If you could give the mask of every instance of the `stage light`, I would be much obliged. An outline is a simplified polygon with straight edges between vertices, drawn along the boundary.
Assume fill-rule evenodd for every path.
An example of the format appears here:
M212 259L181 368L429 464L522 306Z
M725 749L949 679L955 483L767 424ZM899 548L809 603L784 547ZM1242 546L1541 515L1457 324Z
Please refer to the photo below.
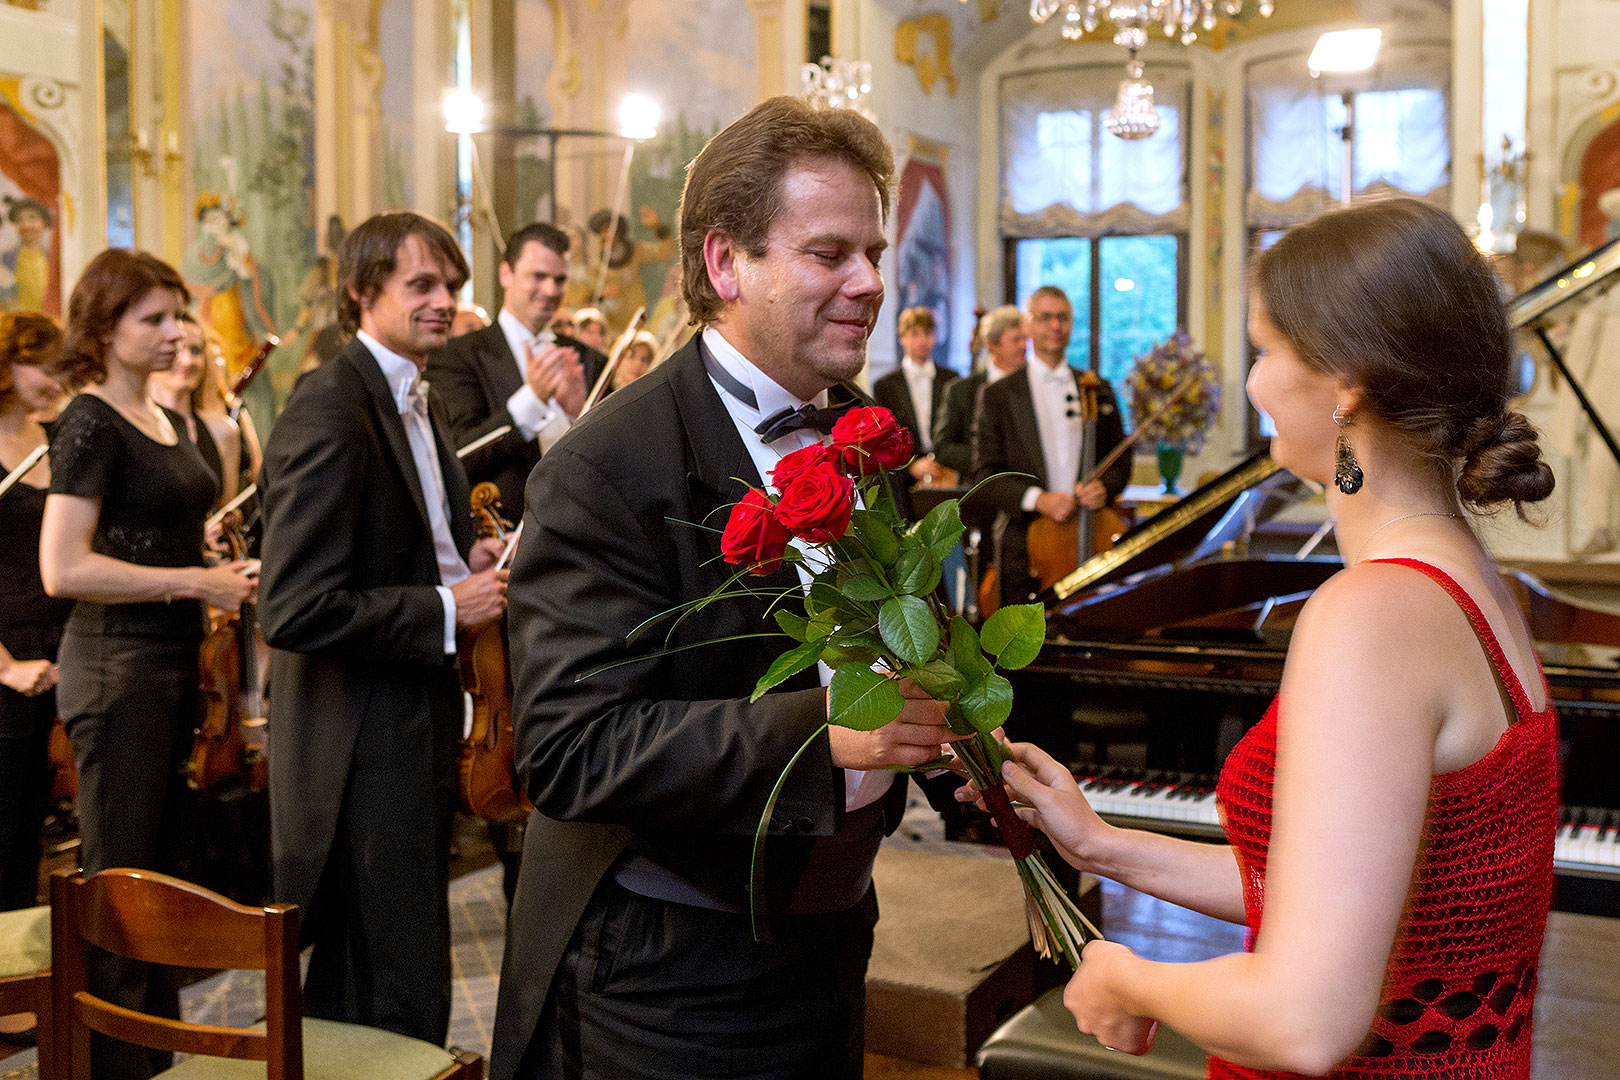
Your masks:
M645 94L629 93L622 99L619 110L620 135L627 139L644 140L656 137L662 109L657 101Z
M1381 43L1382 29L1370 28L1326 32L1320 36L1308 59L1308 66L1313 78L1325 73L1354 73L1368 70L1375 63Z
M475 93L465 89L455 89L446 94L443 104L446 132L469 135L484 131L485 102Z

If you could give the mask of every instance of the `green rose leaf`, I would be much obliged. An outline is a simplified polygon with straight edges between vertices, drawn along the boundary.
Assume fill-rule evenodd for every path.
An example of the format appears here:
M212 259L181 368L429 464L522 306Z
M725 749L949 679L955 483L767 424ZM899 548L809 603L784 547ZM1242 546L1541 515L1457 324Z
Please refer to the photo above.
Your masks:
M1044 608L1039 604L1028 604L1002 607L984 623L980 636L980 643L985 651L997 657L998 664L1005 669L1020 669L1035 659L1044 643L1046 630Z
M929 547L907 543L896 565L895 572L896 587L899 591L916 596L924 596L931 593L938 586L942 573L940 559L935 556Z
M964 690L960 700L962 709L969 722L980 732L988 735L1003 724L1011 712L1013 697L1013 687L1003 676L993 674L976 684L970 683Z
M887 583L874 576L862 574L850 578L843 586L842 591L844 595L859 602L868 603L883 601L892 596L894 591Z
M947 725L953 733L960 735L972 735L976 731L968 721L958 701L952 701L948 707L946 717Z
M820 659L835 669L844 665L853 664L869 668L878 662L881 652L854 645L840 645L827 643Z
M900 541L894 530L879 512L870 510L855 510L852 515L851 530L857 534L871 556L885 566L893 566L900 553Z
M857 609L841 592L838 588L828 583L818 580L812 583L807 595L807 609L813 618L824 611L835 611L852 615Z
M809 640L809 620L791 611L783 609L778 609L772 613L774 619L783 632L795 641L802 642Z
M958 500L952 499L940 503L912 528L911 535L928 547L936 559L944 560L956 546L964 530L960 515Z
M757 683L750 697L750 701L756 701L773 687L816 663L821 655L824 645L819 639L800 644L777 657Z
M858 663L842 665L834 672L829 688L829 723L862 731L876 730L899 716L905 702L894 681Z
M939 629L926 602L918 597L907 595L894 598L884 603L879 612L879 630L884 643L906 664L922 664L931 659L939 644Z
M984 657L978 635L970 623L959 615L951 620L949 632L949 648L953 665L969 684L976 684L992 673L992 666Z
M912 679L926 694L940 701L953 701L962 690L964 685L963 677L945 660L937 659L921 665L909 665L902 669L901 674Z

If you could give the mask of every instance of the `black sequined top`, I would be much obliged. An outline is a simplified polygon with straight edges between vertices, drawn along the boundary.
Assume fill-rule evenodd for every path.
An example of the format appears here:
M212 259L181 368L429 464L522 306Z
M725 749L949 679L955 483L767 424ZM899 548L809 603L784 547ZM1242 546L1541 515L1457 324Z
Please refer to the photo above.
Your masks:
M145 435L109 404L93 394L79 394L66 406L51 435L52 493L95 498L102 500L92 550L118 560L153 567L202 566L204 521L219 492L218 482L193 443L182 436L175 446L164 446ZM81 600L75 605L68 627L80 632L159 636L202 636L205 615L200 600L105 605ZM184 419L164 408L175 431L184 432Z

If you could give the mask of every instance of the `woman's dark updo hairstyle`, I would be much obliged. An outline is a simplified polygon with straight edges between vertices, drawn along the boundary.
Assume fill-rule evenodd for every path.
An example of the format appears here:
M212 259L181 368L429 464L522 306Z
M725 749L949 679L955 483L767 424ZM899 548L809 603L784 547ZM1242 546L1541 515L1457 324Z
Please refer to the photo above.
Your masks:
M1553 473L1541 459L1535 428L1513 406L1512 337L1494 273L1454 220L1443 211L1412 198L1393 198L1333 212L1293 229L1257 258L1252 285L1269 321L1304 362L1362 389L1364 408L1405 437L1417 451L1449 469L1462 501L1479 509L1509 502L1523 515L1522 504L1545 499L1554 488Z
M70 296L66 334L63 344L61 370L63 379L75 390L105 380L107 343L127 309L158 287L178 293L183 303L189 303L190 294L179 274L168 263L144 251L110 247L94 257L84 269Z

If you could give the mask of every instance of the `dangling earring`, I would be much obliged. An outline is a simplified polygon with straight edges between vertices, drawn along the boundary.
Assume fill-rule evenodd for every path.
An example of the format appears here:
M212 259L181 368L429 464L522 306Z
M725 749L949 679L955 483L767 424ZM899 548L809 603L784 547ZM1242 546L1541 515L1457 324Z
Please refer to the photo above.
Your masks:
M1365 477L1347 437L1347 431L1353 422L1353 414L1342 405L1334 409L1333 420L1339 429L1337 437L1334 479L1339 490L1346 495L1353 495L1361 489Z

